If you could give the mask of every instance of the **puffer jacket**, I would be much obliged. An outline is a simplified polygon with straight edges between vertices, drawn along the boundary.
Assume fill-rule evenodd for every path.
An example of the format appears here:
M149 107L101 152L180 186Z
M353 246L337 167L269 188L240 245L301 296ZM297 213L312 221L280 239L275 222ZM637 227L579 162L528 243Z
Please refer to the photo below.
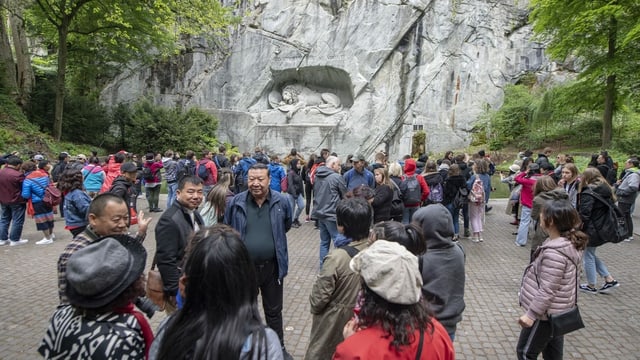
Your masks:
M560 237L553 239L547 239L534 255L535 259L525 270L522 281L519 297L520 304L526 311L526 315L532 319L546 320L548 314L560 313L570 309L576 304L577 290L577 266L580 262L582 255L582 251L578 251L568 239Z
M611 188L606 184L600 184L598 185L592 185L584 186L578 198L578 204L577 208L582 222L582 231L589 235L589 241L588 246L595 247L602 245L607 241L600 234L598 229L602 229L609 216L609 209L607 205L590 195L588 189L594 192L611 204L613 204Z
M40 169L30 173L26 178L23 183L21 196L26 199L31 199L32 203L37 203L42 202L44 197L45 189L48 185L50 181L49 174L45 171Z

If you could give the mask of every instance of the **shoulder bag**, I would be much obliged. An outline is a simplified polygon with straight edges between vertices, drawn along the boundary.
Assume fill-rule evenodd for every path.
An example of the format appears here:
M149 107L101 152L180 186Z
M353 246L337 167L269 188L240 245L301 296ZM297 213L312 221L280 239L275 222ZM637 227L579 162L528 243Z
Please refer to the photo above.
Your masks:
M161 275L159 271L156 267L156 261L155 256L151 268L148 273L146 287L146 295L153 303L159 307L162 312L165 308L165 303L163 285L163 281Z
M558 250L554 250L570 260L576 268L576 283L575 290L576 294L574 307L567 311L555 314L548 314L548 318L550 322L552 331L551 337L555 337L562 336L571 332L584 328L585 326L581 317L577 303L578 268L575 262L565 254Z

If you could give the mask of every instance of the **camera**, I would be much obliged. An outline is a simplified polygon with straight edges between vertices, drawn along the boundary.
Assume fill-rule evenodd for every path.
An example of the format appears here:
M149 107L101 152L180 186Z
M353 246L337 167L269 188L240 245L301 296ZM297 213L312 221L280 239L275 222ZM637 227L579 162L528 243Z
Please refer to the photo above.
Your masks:
M140 297L136 298L135 302L135 306L144 313L150 319L152 318L156 311L159 311L159 307L156 306L149 298L140 296L142 297Z

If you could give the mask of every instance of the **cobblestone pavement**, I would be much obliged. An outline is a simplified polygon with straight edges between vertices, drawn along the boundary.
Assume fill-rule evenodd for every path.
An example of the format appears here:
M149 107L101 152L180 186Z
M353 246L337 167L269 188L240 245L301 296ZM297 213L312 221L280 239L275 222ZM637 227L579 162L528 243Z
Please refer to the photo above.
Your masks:
M466 288L466 308L462 322L458 325L455 346L458 359L513 359L519 330L517 319L521 312L518 306L517 297L521 276L529 256L529 249L515 246L513 232L516 228L508 223L512 219L504 214L504 200L491 200L494 209L486 216L485 242L477 244L465 239L461 240L466 252L467 283ZM27 219L23 236L31 241L20 247L0 246L0 359L39 359L36 350L53 311L58 302L56 272L57 258L72 236L63 229L64 222L57 218L55 226L57 238L53 245L39 246L33 244L42 237L36 230L32 219ZM580 293L579 302L586 328L565 337L565 359L637 359L640 352L640 317L634 301L640 298L639 273L640 238L636 235L636 240L617 244L608 244L598 248L598 254L607 264L611 273L622 285L612 293L593 295ZM297 359L302 359L308 342L311 325L308 298L317 269L319 236L312 223L305 223L302 227L289 231L289 274L285 281L284 325L287 350ZM145 243L150 259L156 249L152 230ZM152 327L156 327L164 315L158 314L152 318ZM640 228L640 217L635 215L636 231ZM145 208L146 202L140 199L139 208ZM152 214L156 220L160 214Z

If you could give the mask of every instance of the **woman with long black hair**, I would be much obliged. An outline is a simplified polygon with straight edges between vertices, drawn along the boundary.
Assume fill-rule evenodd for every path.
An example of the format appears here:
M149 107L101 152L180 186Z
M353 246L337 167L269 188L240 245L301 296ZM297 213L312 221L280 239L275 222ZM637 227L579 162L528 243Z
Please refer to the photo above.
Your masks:
M227 225L217 225L197 232L186 250L184 272L179 284L180 290L185 300L183 307L161 325L151 350L150 359L283 359L280 341L277 334L262 323L257 304L257 281L253 263L238 233Z

